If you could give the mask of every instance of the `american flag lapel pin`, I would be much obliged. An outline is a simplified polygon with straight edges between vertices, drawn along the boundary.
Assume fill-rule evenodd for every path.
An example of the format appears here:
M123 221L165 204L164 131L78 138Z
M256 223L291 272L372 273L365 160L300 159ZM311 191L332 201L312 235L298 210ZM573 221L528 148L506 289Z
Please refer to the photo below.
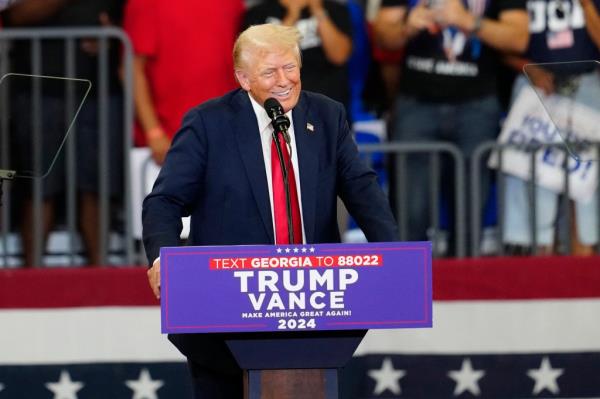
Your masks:
M309 123L307 123L306 127L309 132L314 133L314 128L313 124Z

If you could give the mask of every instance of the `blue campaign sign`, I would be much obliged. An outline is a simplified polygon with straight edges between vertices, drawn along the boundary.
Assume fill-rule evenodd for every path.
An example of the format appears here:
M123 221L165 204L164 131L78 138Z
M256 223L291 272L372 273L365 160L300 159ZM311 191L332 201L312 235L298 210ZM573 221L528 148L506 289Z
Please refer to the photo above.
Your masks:
M431 242L394 242L362 244L326 244L243 246L175 247L161 249L161 304L163 333L235 332L260 331L370 329L379 328L411 328L432 327Z

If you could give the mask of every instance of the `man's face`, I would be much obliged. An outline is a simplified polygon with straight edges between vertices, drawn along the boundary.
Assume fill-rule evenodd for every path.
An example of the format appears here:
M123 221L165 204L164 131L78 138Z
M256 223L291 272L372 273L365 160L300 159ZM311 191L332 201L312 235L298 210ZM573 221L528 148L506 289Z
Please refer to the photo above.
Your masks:
M236 75L240 84L244 90L248 91L251 95L259 104L264 105L265 100L272 97L278 100L286 113L293 108L294 108L298 101L301 89L300 68L299 62L293 50L275 50L271 51L263 51L253 50L249 51L247 62L243 69L236 72Z

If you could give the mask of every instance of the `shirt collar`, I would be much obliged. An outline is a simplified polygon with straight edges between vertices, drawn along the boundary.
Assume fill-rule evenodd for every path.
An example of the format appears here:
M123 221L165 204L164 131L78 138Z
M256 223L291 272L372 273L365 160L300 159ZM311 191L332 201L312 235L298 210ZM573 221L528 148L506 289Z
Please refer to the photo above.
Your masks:
M262 106L251 96L249 92L247 93L249 97L255 114L258 122L258 127L261 134L265 131L265 129L269 128L269 132L273 131L271 125L271 120L263 106ZM291 124L293 123L292 114L292 109L285 114L289 119Z

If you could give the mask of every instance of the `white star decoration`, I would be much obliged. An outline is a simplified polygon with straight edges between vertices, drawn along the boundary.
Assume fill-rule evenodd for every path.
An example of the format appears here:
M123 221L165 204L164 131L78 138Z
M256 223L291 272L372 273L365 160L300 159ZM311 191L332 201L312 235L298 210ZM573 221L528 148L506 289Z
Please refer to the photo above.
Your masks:
M125 383L128 387L134 391L134 395L132 399L158 399L156 391L161 388L165 383L161 380L152 380L148 369L145 368L141 370L138 380L127 380Z
M388 357L383 360L381 369L368 370L368 375L376 381L376 385L373 392L375 395L379 395L389 389L394 394L401 394L401 389L399 380L405 376L406 372L402 370L398 370L394 369L391 359Z
M45 384L46 388L54 393L53 399L77 399L77 392L85 386L82 382L76 382L71 380L70 374L66 371L62 369L60 376L59 381L55 383L51 382Z
M300 248L296 247L292 248L287 247L286 249L280 247L276 249L276 253L280 254L284 252L287 253L292 253L290 252L297 253L306 253L308 252L313 253L317 250L313 247L309 248L304 247Z
M466 357L462 363L461 369L458 371L453 370L448 372L448 376L456 382L455 389L453 395L457 396L466 391L468 391L475 396L480 396L480 389L477 381L485 375L485 371L481 370L473 370L470 359Z
M560 390L556 379L563 374L564 370L562 369L553 369L548 357L544 357L541 362L539 369L531 369L526 373L529 377L535 380L535 384L533 390L533 395L537 395L545 389L549 390L552 394L558 394Z

